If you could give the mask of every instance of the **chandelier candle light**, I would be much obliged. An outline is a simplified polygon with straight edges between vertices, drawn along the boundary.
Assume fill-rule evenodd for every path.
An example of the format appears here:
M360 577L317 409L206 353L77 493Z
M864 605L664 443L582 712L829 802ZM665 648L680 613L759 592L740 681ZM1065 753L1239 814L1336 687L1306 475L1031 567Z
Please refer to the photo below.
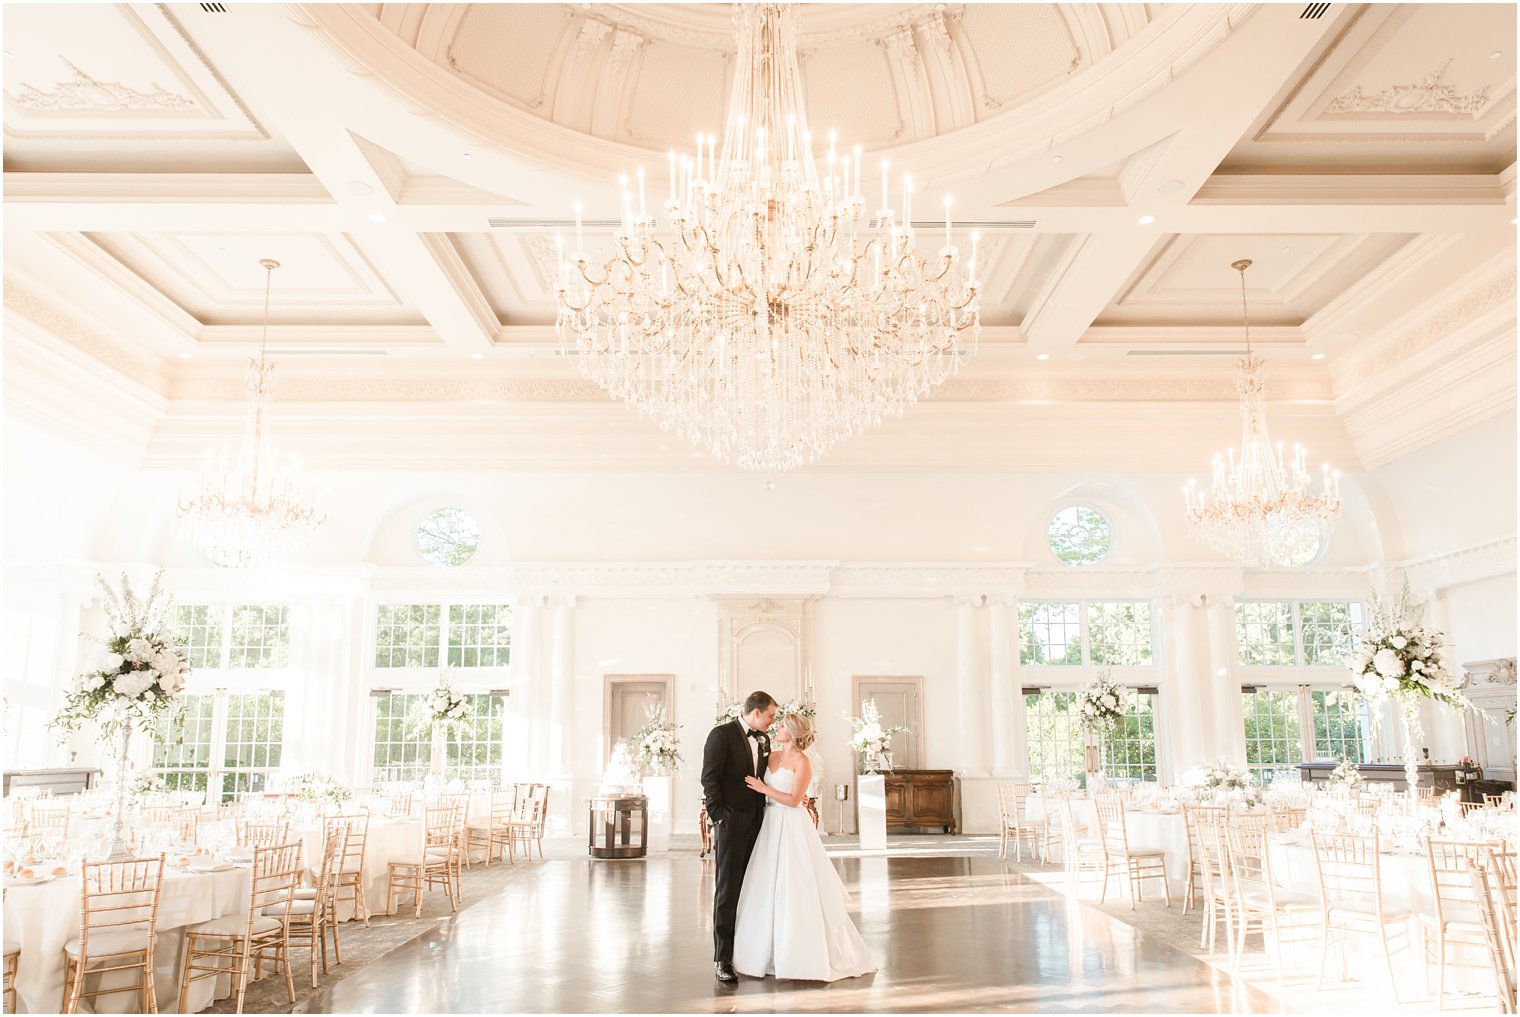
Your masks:
M1230 265L1240 273L1242 314L1247 356L1240 362L1235 384L1241 400L1242 438L1239 455L1231 448L1227 458L1216 453L1212 465L1211 501L1192 480L1184 490L1188 525L1193 535L1221 553L1252 567L1304 565L1306 547L1317 547L1322 531L1336 523L1340 506L1339 471L1323 466L1320 493L1312 493L1306 450L1295 444L1291 457L1285 458L1283 443L1273 444L1267 429L1263 361L1252 354L1246 298L1245 273L1253 262L1242 259Z
M222 567L243 568L286 559L300 548L326 517L314 494L301 491L299 460L281 463L266 426L267 403L274 386L274 365L267 360L267 339L272 273L280 264L268 258L259 262L266 271L263 326L258 360L249 360L247 380L250 394L249 413L237 459L230 459L225 446L219 456L209 449L196 494L177 505L181 529L212 563Z
M721 151L715 134L697 134L694 154L668 153L663 224L652 215L645 171L621 178L621 216L610 260L594 264L586 248L581 205L577 202L574 248L560 259L557 327L565 352L575 354L583 374L651 419L744 469L779 472L810 462L835 443L903 410L958 369L963 336L973 348L979 327L975 234L966 260L954 242L949 199L945 203L943 245L934 253L920 253L912 218L913 180L904 175L895 210L885 160L881 165L880 203L872 218L862 186L862 149L841 152L832 131L820 162L807 122L797 58L798 14L795 5L738 5L735 16L739 56Z

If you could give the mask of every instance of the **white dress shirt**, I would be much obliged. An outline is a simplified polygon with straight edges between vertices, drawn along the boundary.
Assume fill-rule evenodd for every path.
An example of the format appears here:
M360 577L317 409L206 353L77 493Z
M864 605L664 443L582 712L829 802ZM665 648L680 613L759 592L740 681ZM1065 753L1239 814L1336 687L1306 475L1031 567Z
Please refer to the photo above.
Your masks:
M752 760L751 774L755 773L759 768L760 759L759 758L759 739L750 737L749 732L753 730L748 723L745 717L741 716L739 721L745 733L745 737L750 749Z

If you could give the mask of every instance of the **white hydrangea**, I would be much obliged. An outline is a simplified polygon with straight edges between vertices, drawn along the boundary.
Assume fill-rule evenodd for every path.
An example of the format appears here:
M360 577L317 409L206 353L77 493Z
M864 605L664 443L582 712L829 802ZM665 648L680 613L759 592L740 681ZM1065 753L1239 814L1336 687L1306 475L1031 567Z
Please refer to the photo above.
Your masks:
M1403 660L1393 649L1385 648L1378 651L1374 656L1372 663L1378 674L1386 678L1396 678L1404 675L1406 671Z

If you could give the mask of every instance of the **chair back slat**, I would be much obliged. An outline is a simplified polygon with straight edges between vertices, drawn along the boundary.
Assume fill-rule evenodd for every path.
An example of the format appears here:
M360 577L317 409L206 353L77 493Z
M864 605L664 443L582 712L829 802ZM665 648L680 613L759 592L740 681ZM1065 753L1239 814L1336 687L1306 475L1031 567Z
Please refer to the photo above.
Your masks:
M89 933L122 927L155 928L164 868L164 854L151 857L99 862L85 862L81 867L81 940L87 944Z
M271 847L286 843L289 839L289 822L281 820L243 820L236 823L236 834L238 846L242 847L263 848Z
M1323 835L1311 832L1322 899L1326 903L1359 898L1374 901L1381 917L1382 901L1380 878L1380 859L1377 838L1352 835Z
M502 787L491 790L491 813L490 820L492 825L500 825L510 821L513 817L517 799L517 793L515 787Z
M297 842L264 847L255 847L251 875L248 918L250 922L261 913L283 920L287 915L299 878L301 867L301 845Z
M343 859L344 866L357 866L362 864L367 840L369 817L368 813L359 813L325 817L323 824L324 840L332 838L338 830L346 831L345 848Z
M1122 797L1113 793L1100 793L1094 796L1094 804L1099 827L1099 833L1105 852L1114 858L1124 858L1128 856L1127 831Z

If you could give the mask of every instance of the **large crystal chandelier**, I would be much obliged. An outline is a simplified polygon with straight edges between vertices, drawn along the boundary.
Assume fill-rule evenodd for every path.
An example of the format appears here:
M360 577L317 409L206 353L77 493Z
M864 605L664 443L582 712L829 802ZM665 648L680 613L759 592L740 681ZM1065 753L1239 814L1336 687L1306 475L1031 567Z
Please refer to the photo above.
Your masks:
M230 458L227 450L208 450L197 491L178 505L180 528L213 564L231 568L243 568L284 560L301 548L326 517L314 494L301 490L299 461L282 462L270 439L265 420L269 398L274 386L274 364L267 361L267 337L272 274L280 263L264 258L260 263L266 271L263 329L258 360L249 360L247 380L250 394L249 416L236 458Z
M740 5L735 12L738 59L721 151L714 135L698 135L694 156L670 154L663 224L650 214L644 172L622 180L622 213L610 260L594 265L585 250L580 204L576 204L575 249L560 258L558 330L565 353L576 355L583 374L658 423L745 470L785 470L811 461L838 441L903 410L958 369L964 339L973 348L979 327L975 236L968 262L953 244L947 198L942 246L933 254L920 254L912 221L912 178L902 178L899 219L888 189L887 163L882 162L880 205L873 218L865 212L860 148L840 154L831 131L823 158L815 158L797 64L798 13L793 5Z
M1203 494L1192 480L1185 489L1186 514L1191 534L1221 553L1252 567L1303 565L1316 552L1324 534L1335 523L1340 506L1339 471L1323 465L1319 494L1312 493L1306 450L1297 444L1285 459L1283 443L1273 444L1267 429L1263 363L1251 350L1245 279L1251 260L1238 260L1230 266L1240 273L1242 312L1247 356L1238 363L1236 386L1241 401L1242 435L1239 455L1231 448L1227 458L1218 454L1213 458L1211 496Z

